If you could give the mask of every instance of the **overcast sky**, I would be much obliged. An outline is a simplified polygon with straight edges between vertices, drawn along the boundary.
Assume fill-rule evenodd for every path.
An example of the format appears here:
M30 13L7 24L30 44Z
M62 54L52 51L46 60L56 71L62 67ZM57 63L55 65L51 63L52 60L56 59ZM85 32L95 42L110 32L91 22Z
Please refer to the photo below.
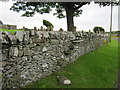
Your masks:
M43 24L42 22L44 18L45 19L51 22L54 26L54 30L60 30L58 29L63 28L65 31L67 28L66 18L62 19L59 19L55 17L57 16L53 16L53 12L52 12L49 14L42 14L44 15L38 14L34 15L34 17L21 17L21 16L23 12L18 13L11 10L9 10L12 5L15 2L0 2L0 20L5 24L17 25L17 27L18 29L23 27L24 26L28 28L34 28L36 26L37 28L41 28L39 27L44 25ZM83 31L81 30L88 31L90 29L91 31L94 27L95 26L100 26L104 28L105 28L106 31L109 31L110 23L110 6L106 7L102 7L100 8L98 4L91 3L90 5L85 5L81 8L83 11L83 13L79 16L81 17L74 17L74 21L75 25L76 26L78 31ZM115 6L113 8L113 24L112 29L114 30L118 30L118 8L119 7Z

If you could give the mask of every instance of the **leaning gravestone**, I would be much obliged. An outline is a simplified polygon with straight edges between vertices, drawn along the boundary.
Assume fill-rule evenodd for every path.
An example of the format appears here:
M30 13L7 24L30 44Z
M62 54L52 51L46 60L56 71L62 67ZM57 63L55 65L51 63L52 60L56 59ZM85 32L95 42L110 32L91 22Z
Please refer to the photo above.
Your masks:
M34 30L37 30L37 27L34 27Z

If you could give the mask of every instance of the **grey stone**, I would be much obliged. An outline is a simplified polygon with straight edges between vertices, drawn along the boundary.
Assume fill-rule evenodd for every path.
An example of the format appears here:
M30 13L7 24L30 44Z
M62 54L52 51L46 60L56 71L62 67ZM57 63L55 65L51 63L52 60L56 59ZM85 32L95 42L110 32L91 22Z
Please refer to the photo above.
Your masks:
M68 36L70 39L71 40L75 40L76 39L75 35L71 32L68 32Z
M59 44L59 40L53 39L51 41L52 44Z
M0 58L1 56L0 61L3 61L7 59L7 54L0 54Z
M12 78L13 77L12 73L11 75L7 75L7 78Z
M44 68L48 68L48 66L45 62L44 64L42 64L43 69Z
M23 50L19 50L19 56L23 56L24 53Z
M65 40L67 38L66 34L62 33L60 33L60 39Z
M22 56L22 60L25 61L28 59L25 55L23 58Z
M18 56L18 48L16 47L11 47L10 50L9 55L13 57L16 56L14 57Z
M47 38L49 37L49 33L48 32L44 32L43 35L46 39Z
M81 36L80 32L76 32L75 35L77 37L81 37Z
M36 43L33 43L28 45L29 48L32 48L36 47Z
M32 36L35 35L35 30L31 30L31 34Z
M19 45L18 49L21 50L23 50L24 45L23 47L23 45Z
M6 31L3 31L2 33L2 37L0 39L2 42L2 43L9 44L16 44L17 39L16 38L14 35L12 35Z
M10 34L9 33L8 37L11 43L12 44L16 44L17 42L16 43L17 40L15 36Z
M68 79L66 80L64 80L63 84L66 85L71 85L71 81Z
M46 52L47 50L47 48L45 47L43 47L42 52Z
M24 32L22 31L16 31L15 34L16 37L19 41L20 42L24 41L23 40Z
M24 37L23 40L25 44L28 44L29 42L29 33L30 35L29 31L25 31L24 33Z
M36 34L40 37L42 37L43 32L39 31L37 31Z
M14 56L18 56L18 48L16 46L14 49Z
M4 70L4 68L2 67L0 67L0 71Z
M8 66L8 65L3 68L8 70L12 68L12 66Z
M28 39L30 40L30 44L34 43L33 42L32 38Z
M83 41L84 40L75 40L71 42L78 43L79 43Z
M39 60L41 59L37 56L33 56L33 59L38 60Z
M52 39L57 39L58 35L55 31L51 31L53 32L49 32L49 36L50 34L49 38Z
M71 81L66 77L61 75L62 76L57 76L57 80L59 84L67 85L71 85Z
M6 31L2 31L2 34L5 35L9 35L10 33Z
M27 55L31 55L31 51L30 48L27 47L26 46L23 50L25 57Z
M25 79L26 77L26 75L22 74L24 75L20 75L22 76L20 77Z

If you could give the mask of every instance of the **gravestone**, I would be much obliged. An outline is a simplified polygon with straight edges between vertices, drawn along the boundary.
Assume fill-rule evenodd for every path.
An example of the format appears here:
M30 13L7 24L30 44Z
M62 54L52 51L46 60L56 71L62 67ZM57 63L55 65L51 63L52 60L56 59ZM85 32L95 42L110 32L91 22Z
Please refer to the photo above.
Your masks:
M53 31L53 26L50 26L50 31Z
M41 26L40 29L42 31L45 29Z
M37 30L36 26L35 28L34 26L34 30Z
M61 27L59 31L64 31Z

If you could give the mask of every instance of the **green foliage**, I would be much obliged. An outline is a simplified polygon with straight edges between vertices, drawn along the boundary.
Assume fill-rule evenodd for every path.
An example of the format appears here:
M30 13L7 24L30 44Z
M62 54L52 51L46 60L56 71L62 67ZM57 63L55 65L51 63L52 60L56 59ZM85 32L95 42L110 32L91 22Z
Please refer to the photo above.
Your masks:
M46 13L50 13L51 10L52 12L52 8L55 8L56 11L57 12L52 14L55 15L59 18L63 18L67 15L64 15L63 13L67 7L68 8L70 7L66 6L72 3L70 2L66 2L68 3L62 2L17 2L15 3L14 3L12 7L9 9L17 12L20 12L21 10L26 12L21 16L23 16L30 17L34 15L36 12L41 14ZM82 14L82 10L80 9L83 5L88 4L90 4L90 2L72 2L73 6L74 5L72 9L74 9L74 14L73 15L77 17L81 14Z
M66 15L63 14L64 11L67 11L65 10L71 7L68 5L72 3L73 7L72 10L73 8L74 12L73 15L77 17L81 14L82 14L82 10L80 8L85 5L88 4L90 4L90 2L17 2L15 3L14 3L12 7L9 9L17 12L18 12L22 10L22 11L26 11L25 12L22 16L26 16L28 17L33 16L36 12L41 14L46 13L50 13L52 10L52 8L55 8L56 12L57 13L53 13L53 15L57 15L58 18L64 18ZM101 6L109 6L111 4L110 2L94 2L100 5ZM114 0L115 2L113 2L112 1L112 5L119 5L119 2L116 2L117 1L115 0Z
M108 2L93 2L100 5L98 6L104 6L102 7L113 5L111 6L116 6L120 5L120 0L119 1L117 0L111 0L113 1L109 0Z
M54 73L50 76L46 77L46 78L39 81L33 83L25 87L28 88L115 88L115 84L112 82L115 82L117 78L118 64L118 45L117 41L113 41L112 39L112 42L107 45L104 46L99 48L96 50L90 53L88 53L82 56L76 61L68 65L61 70L58 70L60 71ZM72 84L70 86L58 85L56 78L57 75L64 75L71 80Z
M105 32L104 28L97 26L93 28L93 30L95 33L100 32Z
M43 26L44 24L47 28L49 26L50 28L50 26L54 27L53 24L46 20L43 20Z

